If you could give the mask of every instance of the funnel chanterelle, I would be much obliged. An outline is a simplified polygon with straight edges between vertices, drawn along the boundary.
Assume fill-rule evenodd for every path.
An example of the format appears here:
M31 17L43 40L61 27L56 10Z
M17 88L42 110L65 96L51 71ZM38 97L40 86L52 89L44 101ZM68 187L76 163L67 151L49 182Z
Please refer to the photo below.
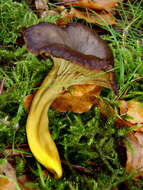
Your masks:
M31 150L37 160L53 173L55 174L55 177L60 178L62 175L62 170L59 155L55 144L50 135L48 127L48 110L53 101L66 89L70 86L79 84L95 84L114 90L116 93L116 85L114 81L114 72L103 72L109 70L113 68L113 56L111 51L106 42L99 37L94 30L90 29L86 26L81 24L75 23L68 24L64 29L54 24L42 22L36 25L30 27L25 31L24 36L25 41L27 47L29 51L35 54L44 54L52 57L54 64L52 69L44 80L40 88L36 94L33 100L29 115L28 116L26 127L28 142Z

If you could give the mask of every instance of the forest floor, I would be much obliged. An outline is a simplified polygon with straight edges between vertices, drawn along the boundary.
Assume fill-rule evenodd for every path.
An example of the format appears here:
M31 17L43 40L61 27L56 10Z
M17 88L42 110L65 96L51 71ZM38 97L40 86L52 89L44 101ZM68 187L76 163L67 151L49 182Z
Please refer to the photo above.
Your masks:
M28 114L24 104L25 97L33 92L37 83L42 82L45 77L52 67L53 64L50 58L45 59L28 52L23 41L22 33L22 29L38 23L42 21L47 22L55 23L60 16L49 15L44 18L39 18L36 13L36 10L31 8L32 0L30 5L25 1L0 0L0 82L2 88L2 79L4 82L0 95L0 165L8 162L16 173L17 180L21 176L26 176L27 178L25 189L56 190L54 189L63 190L118 190L122 189L136 190L143 189L143 184L142 177L135 179L136 171L134 170L128 174L126 171L126 164L127 156L125 144L129 144L127 136L128 133L134 131L132 128L120 128L115 125L116 116L119 112L118 103L120 100L129 101L134 99L143 103L143 45L143 35L142 31L143 25L143 17L142 0L131 1L131 0L121 2L119 7L114 9L116 24L112 26L107 25L103 26L96 24L90 24L81 19L73 18L72 22L79 22L84 24L97 30L102 39L107 40L114 56L114 65L115 79L120 93L116 96L111 90L103 88L101 92L101 97L105 98L111 105L115 111L115 115L109 115L106 119L101 115L99 106L93 106L90 111L80 114L69 111L65 113L61 113L53 109L49 109L49 114L50 133L57 146L62 163L63 171L63 177L59 180L54 178L52 174L39 164L29 150L26 134L25 127ZM0 177L4 179L7 176L0 172ZM16 181L17 189L23 188ZM3 189L0 183L0 189Z

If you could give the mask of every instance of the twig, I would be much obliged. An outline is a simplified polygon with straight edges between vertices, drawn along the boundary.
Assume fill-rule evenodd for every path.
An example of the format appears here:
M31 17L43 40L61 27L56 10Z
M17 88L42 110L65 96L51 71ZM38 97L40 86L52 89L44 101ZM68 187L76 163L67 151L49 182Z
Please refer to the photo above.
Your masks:
M4 85L5 77L3 77L1 82L0 85L0 94L1 96L2 92Z

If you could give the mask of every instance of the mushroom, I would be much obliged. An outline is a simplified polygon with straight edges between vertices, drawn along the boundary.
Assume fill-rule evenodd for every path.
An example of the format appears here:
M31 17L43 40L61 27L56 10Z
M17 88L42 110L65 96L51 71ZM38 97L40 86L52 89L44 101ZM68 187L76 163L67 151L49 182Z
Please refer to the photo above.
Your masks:
M84 25L77 23L72 23L63 28L51 23L42 22L30 27L25 30L24 35L25 42L27 47L29 51L35 54L44 54L51 57L53 59L54 65L53 67L44 80L40 88L34 97L27 120L26 127L27 136L29 145L32 152L38 161L50 171L54 174L56 178L60 178L62 175L62 169L60 160L58 152L55 144L51 137L48 127L48 112L49 108L54 100L64 91L69 87L73 85L90 84L94 84L111 89L117 92L116 85L114 81L113 64L113 56L111 51L106 42L99 37L97 33L93 30Z

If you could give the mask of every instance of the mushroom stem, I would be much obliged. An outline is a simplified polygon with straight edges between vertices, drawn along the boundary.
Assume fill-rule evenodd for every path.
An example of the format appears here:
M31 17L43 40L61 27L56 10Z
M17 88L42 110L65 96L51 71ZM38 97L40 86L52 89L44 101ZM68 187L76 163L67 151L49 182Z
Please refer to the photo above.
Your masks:
M49 108L54 100L66 89L71 85L80 84L91 84L96 82L101 84L102 83L106 83L106 81L102 81L102 76L96 76L95 71L89 70L77 65L63 59L55 58L54 56L54 66L43 82L40 88L37 92L33 100L28 117L26 127L27 136L29 145L32 152L38 161L55 175L56 178L60 178L62 175L62 171L61 164L58 152L55 144L51 137L48 126L49 121L48 118L48 112Z
M28 143L30 147L31 151L39 162L44 166L50 170L54 174L56 178L60 178L62 175L62 170L59 155L55 144L51 137L48 126L49 121L48 118L48 111L50 106L53 101L58 95L61 92L62 88L58 88L54 85L52 85L53 82L55 78L58 68L59 67L53 67L52 71L51 71L45 79L41 87L36 94L32 102L32 106L31 106L27 121L26 128Z

